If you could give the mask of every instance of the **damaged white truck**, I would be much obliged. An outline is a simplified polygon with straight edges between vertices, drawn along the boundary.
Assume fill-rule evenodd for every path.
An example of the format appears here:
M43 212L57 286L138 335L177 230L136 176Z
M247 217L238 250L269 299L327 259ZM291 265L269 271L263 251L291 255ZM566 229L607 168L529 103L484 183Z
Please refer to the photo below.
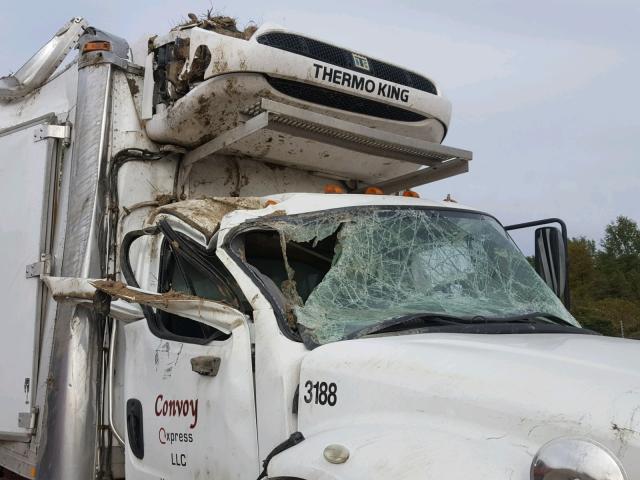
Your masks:
M74 18L17 72L0 80L0 234L2 322L0 341L0 463L5 475L51 480L126 479L350 480L375 479L634 480L640 478L640 343L596 335L581 328L568 311L566 228L554 218L504 228L494 216L454 202L422 200L410 188L466 172L472 153L441 145L450 121L450 104L432 79L393 64L274 26L240 33L225 19L198 19L131 49L126 41ZM512 242L507 230L535 226L536 269Z

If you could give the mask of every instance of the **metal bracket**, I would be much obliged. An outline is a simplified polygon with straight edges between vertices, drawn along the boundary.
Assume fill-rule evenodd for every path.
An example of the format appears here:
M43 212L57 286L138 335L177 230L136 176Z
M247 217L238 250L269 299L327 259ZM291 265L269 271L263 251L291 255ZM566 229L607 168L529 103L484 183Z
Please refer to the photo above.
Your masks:
M25 275L26 278L41 277L39 276L50 275L51 271L52 257L50 254L46 254L42 253L40 257L40 261L30 264L26 266Z
M337 178L357 180L368 186L381 184L385 192L390 193L446 178L468 171L468 164L472 159L472 152L439 144L380 130L262 98L259 103L243 112L246 119L243 123L220 134L208 142L188 152L183 158L182 165L187 167L214 154L229 155L245 155L266 161L277 163L279 158L253 154L262 149L266 135L276 134L293 142L298 141L301 149L311 142L320 143L327 157L331 155L334 160L344 157L348 153L370 157L380 164L387 165L393 162L406 164L403 170L411 170L411 164L415 165L415 171L397 177L380 180L354 168L341 166L331 171L315 164L297 163L296 168L333 175ZM286 158L283 164L292 164ZM419 166L429 167L418 170ZM276 148L274 155L279 154Z
M31 416L32 416L31 412L21 412L19 413L18 414L18 427L27 429L30 427L31 423Z
M34 142L41 141L50 138L59 139L63 140L64 145L67 146L70 144L71 134L71 125L69 123L61 125L45 124L39 126L34 132Z
M92 66L102 64L111 64L128 73L139 76L143 76L145 68L120 57L112 52L100 51L98 52L91 52L83 54L78 61L78 68L80 69L88 66Z
M468 172L469 168L467 159L453 158L451 160L444 162L440 165L421 169L411 173L384 181L372 184L386 192L398 192L444 179L459 174ZM354 193L362 193L366 190L367 186L363 186L355 190Z
M38 414L38 407L33 407L30 412L18 412L18 427L31 430L33 432L35 428Z

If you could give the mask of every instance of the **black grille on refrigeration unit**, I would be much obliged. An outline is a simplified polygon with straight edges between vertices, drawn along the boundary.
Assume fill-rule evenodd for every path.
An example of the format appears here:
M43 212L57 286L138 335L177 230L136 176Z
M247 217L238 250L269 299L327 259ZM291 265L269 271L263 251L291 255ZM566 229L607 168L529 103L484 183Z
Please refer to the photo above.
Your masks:
M425 116L400 108L364 98L300 82L267 76L268 83L276 90L286 95L302 100L328 107L380 118L408 122L415 122L425 120Z
M370 69L361 68L355 64L354 55L351 51L299 35L285 32L267 32L256 38L259 43L290 52L355 71L364 72L374 77L437 95L437 90L433 82L422 76L404 69L381 61L365 57Z

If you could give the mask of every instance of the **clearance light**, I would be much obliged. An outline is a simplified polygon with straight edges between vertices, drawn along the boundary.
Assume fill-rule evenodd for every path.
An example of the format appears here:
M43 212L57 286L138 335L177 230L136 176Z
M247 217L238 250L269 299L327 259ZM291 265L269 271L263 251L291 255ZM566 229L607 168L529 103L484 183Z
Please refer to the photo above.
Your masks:
M417 192L410 190L405 190L402 195L405 197L420 198L419 192L418 194Z
M324 193L329 194L343 194L345 193L345 189L339 185L335 184L326 184L324 187Z
M271 199L270 199L266 201L264 205L264 208L274 205L277 205L279 202L275 200Z
M364 194L371 195L384 195L384 194L383 190L377 187L376 187L370 186L372 187L367 187L364 192Z
M111 51L111 46L110 42L106 41L90 41L85 44L83 48L83 53L91 52L96 51Z

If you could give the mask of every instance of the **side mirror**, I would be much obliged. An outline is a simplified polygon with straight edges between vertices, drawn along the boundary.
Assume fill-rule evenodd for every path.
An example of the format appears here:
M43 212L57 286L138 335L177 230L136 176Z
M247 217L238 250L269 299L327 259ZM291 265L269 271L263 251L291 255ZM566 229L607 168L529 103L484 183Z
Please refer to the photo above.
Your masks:
M568 308L568 282L567 253L561 230L555 227L543 227L535 230L535 268L537 272L547 284L564 303Z
M568 237L566 224L560 218L550 218L506 226L505 230L510 231L541 226L535 230L535 270L552 290L562 301L568 310L570 306L570 295L568 279L569 266L568 251ZM544 226L554 223L560 225L560 230L556 227Z

